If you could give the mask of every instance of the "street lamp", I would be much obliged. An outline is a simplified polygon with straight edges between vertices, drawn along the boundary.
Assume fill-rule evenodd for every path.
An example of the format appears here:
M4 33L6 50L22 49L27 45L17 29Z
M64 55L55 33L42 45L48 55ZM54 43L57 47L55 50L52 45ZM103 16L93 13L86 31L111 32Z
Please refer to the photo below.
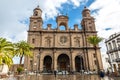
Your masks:
M38 68L37 69L40 74L40 52L37 56L38 62Z
M25 69L25 73L27 76L27 69L25 67L24 71Z
M35 70L36 73L36 77L37 75L37 63L34 63L34 64L36 67L36 72Z
M70 65L68 65L68 70L70 73Z
M82 75L82 55L79 55L80 61L80 71Z

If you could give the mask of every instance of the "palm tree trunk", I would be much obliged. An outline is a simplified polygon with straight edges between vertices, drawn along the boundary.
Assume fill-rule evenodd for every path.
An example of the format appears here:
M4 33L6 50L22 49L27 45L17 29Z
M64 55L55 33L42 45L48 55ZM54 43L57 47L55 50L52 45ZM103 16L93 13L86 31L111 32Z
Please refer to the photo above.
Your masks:
M22 64L23 54L20 58L20 66Z
M94 47L96 56L96 61L97 65L96 63L98 72L98 75L100 71L98 58L97 53L97 47L96 46Z
M85 46L86 46L85 50L87 59L87 71L91 70L90 69L89 62L88 53L87 42L87 38L86 33L84 28L84 30L85 42ZM83 42L83 44L84 44L84 43Z

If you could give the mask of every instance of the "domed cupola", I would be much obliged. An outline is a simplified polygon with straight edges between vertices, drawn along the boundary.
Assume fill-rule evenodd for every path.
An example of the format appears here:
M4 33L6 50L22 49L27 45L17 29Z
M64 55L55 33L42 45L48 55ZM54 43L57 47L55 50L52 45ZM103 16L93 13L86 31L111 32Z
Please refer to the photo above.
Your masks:
M33 13L34 11L33 16L41 17L42 15L42 11L39 7L38 5L33 11Z
M90 14L90 10L88 8L87 9L85 5L83 12L82 10L82 16L85 17L91 17Z

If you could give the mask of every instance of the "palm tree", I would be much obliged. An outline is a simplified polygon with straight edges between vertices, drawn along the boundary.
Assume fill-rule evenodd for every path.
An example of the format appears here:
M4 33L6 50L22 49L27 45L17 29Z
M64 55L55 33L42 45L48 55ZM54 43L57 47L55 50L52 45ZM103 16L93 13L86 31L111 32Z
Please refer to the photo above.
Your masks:
M0 64L7 64L9 67L13 62L12 58L14 57L13 53L14 55L14 51L13 44L5 39L6 38L0 38Z
M22 64L23 57L26 56L32 57L32 53L30 49L33 48L25 41L20 41L14 45L17 47L15 47L16 49L15 48L16 55L20 57L20 64Z
M95 52L97 64L98 72L100 71L100 68L97 55L97 45L104 39L96 36L91 36L89 37L88 38L88 42L93 45Z

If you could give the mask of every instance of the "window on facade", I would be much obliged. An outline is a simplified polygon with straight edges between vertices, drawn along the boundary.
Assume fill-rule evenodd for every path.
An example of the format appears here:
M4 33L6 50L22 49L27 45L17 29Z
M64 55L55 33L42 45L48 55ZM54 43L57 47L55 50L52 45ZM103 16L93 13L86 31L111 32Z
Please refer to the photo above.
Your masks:
M33 68L33 60L30 60L30 67L32 71Z
M38 14L38 12L36 10L34 13L34 16L37 16Z
M66 30L65 26L60 26L59 29L62 30Z
M93 57L96 58L96 54L94 53L93 52Z
M117 43L120 43L120 38L117 38Z
M89 27L92 32L92 27L91 26Z
M95 60L94 59L94 64L97 65L97 61Z
M41 20L38 20L38 22L41 22Z
M35 43L35 39L33 37L32 42L33 43Z
M88 23L91 24L91 22Z
M113 47L114 48L116 48L116 44L115 41L116 40L112 41Z
M115 53L116 58L119 58L119 54L117 53Z
M111 54L112 61L114 58L114 54Z
M34 24L38 23L36 22L35 20Z
M108 62L108 58L105 58L106 62Z
M112 48L111 43L108 43L109 49L110 51Z
M118 64L118 69L120 69L120 64Z
M118 44L118 47L120 47L120 44Z

